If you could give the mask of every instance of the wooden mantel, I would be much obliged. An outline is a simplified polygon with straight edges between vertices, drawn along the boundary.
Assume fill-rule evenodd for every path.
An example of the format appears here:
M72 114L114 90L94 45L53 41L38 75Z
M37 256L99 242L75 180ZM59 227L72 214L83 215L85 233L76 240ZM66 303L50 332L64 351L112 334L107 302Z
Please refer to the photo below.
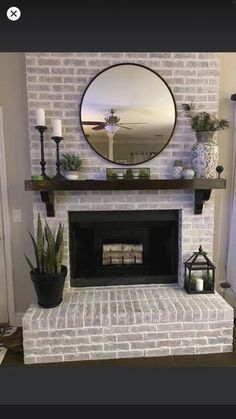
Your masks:
M194 190L195 195L194 214L202 214L203 205L210 197L212 189L226 189L226 179L170 179L120 180L94 180L90 179L84 180L39 180L25 180L25 191L39 191L41 195L41 199L45 203L47 211L47 216L51 217L55 216L54 205L54 191L91 191L114 190L185 190Z

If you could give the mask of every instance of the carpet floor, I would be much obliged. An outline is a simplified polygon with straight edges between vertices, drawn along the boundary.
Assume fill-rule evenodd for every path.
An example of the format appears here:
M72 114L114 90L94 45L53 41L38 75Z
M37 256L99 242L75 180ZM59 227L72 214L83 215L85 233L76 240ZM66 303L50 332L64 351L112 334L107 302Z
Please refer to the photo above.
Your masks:
M0 364L2 363L6 354L8 349L8 344L6 343L5 345L5 342L10 342L11 338L16 335L17 329L16 327L2 326L0 326Z

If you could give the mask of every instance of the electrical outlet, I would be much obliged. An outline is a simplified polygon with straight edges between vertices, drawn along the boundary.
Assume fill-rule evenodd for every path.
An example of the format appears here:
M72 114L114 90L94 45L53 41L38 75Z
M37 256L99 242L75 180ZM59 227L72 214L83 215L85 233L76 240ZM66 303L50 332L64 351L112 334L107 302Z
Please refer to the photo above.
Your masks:
M21 209L13 209L13 222L18 223L18 222L22 222L22 218Z

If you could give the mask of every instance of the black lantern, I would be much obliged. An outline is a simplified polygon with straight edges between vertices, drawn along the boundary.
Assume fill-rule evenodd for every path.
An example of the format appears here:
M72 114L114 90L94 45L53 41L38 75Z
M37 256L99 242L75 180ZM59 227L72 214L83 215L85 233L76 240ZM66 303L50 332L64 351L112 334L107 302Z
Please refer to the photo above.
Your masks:
M186 291L190 294L209 293L214 293L215 275L215 266L210 260L207 256L207 253L203 251L201 245L198 252L194 252L194 254L184 263L185 267L185 287Z

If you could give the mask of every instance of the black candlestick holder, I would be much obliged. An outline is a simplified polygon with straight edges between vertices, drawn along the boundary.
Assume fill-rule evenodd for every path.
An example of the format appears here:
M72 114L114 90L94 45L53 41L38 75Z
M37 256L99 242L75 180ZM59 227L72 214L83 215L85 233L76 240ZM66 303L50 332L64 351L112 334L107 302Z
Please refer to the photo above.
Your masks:
M218 179L220 179L220 176L224 169L224 167L222 166L218 166L217 165L216 170L218 174Z
M39 131L40 135L40 139L41 155L40 166L41 164L41 175L46 179L50 179L48 175L47 175L45 171L46 163L44 156L44 132L48 129L46 128L48 127L39 125L34 128L37 129Z
M56 168L57 172L53 179L63 180L66 178L61 174L60 170L61 162L60 160L59 147L60 142L63 140L63 137L54 136L51 138L55 141L56 145Z

